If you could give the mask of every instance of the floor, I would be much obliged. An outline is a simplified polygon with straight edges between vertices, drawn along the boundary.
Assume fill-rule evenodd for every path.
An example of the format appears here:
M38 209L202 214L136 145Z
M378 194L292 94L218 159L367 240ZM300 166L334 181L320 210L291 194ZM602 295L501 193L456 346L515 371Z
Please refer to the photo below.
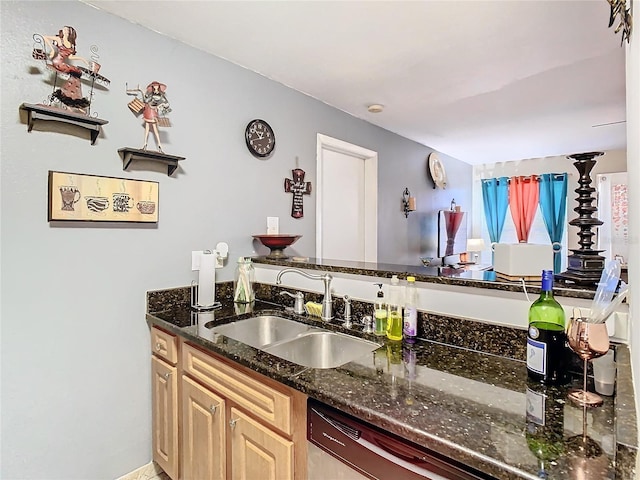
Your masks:
M169 476L155 463L151 462L121 477L116 480L171 480Z

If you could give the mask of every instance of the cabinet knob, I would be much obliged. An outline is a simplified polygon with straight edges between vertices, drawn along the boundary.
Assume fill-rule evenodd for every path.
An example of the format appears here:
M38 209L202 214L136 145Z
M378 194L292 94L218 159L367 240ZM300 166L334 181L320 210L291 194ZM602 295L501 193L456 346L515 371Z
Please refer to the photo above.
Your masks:
M163 375L165 379L169 379L171 375L170 371L169 373L166 373Z
M156 351L161 351L162 347L161 343L156 343Z
M216 405L211 405L210 408L211 413L214 414L215 414L217 407Z
M231 419L229 422L229 424L232 430L233 429L234 429L236 424L238 420L239 419Z

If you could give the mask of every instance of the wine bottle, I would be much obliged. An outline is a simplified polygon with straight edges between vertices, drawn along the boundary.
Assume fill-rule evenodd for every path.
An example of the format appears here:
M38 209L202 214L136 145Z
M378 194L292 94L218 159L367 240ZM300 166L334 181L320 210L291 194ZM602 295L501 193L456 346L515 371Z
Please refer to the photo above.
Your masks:
M558 388L531 381L527 385L526 398L526 438L528 447L538 460L538 469L537 476L544 479L549 478L551 472L549 470L557 459L564 453L564 406L566 394Z
M546 384L565 384L568 380L567 367L567 355L564 311L560 304L556 301L553 295L553 270L542 270L542 290L539 298L533 302L529 310L527 340L527 368L530 379Z

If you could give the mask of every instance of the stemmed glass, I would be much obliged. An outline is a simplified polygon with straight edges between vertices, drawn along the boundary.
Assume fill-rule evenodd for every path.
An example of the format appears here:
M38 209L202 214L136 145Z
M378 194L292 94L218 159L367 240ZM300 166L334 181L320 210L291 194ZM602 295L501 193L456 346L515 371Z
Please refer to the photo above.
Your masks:
M569 394L569 398L578 405L585 406L598 406L602 404L603 400L599 395L587 391L587 369L589 360L606 354L609 349L609 339L607 329L605 323L589 323L588 318L580 317L570 318L568 334L568 340L570 348L584 361L583 384L583 390L572 389Z

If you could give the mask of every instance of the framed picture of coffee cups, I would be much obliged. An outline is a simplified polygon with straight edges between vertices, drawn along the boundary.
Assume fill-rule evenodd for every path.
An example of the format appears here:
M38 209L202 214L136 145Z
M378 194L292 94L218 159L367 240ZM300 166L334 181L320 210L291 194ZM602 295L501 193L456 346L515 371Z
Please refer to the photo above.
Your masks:
M158 216L159 186L158 182L147 181L64 172L49 171L48 182L48 221L80 221L158 223Z

